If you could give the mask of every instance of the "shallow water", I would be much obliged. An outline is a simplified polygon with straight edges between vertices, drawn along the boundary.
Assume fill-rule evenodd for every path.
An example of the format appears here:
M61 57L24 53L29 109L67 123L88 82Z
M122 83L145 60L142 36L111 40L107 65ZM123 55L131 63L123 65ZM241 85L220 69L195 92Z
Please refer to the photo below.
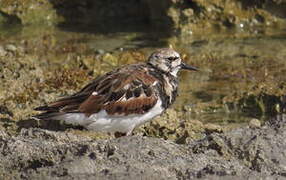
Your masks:
M67 58L64 53L77 53L85 56L96 54L104 56L107 53L112 55L111 61L126 51L135 50L141 52L146 56L156 48L171 46L178 50L186 61L191 64L199 67L200 72L182 72L180 78L180 95L173 107L179 112L183 112L184 119L196 119L206 123L216 123L224 125L241 125L246 123L253 118L263 119L273 112L268 113L267 109L274 109L267 106L278 106L277 114L284 109L279 101L272 104L264 101L263 94L272 95L279 98L286 94L286 79L284 75L286 72L286 30L270 30L266 32L253 34L240 32L217 32L217 31L181 37L175 35L171 36L163 33L155 33L153 30L147 31L110 32L106 33L92 31L92 28L85 31L70 28L36 27L13 27L2 29L0 29L0 38L3 44L7 43L18 44L35 44L29 47L26 54L31 53L40 54L40 56L53 59L60 64L63 58ZM93 67L94 68L102 73L110 70L115 66L135 62L137 59L131 61L127 60L113 62Z
M204 122L214 122L222 124L234 123L245 123L254 117L263 120L272 114L269 109L271 109L278 104L280 109L273 114L279 113L285 109L285 103L279 104L276 100L272 100L271 97L267 100L262 99L263 94L272 95L279 97L285 96L285 84L286 80L285 76L286 68L286 35L285 31L277 31L276 34L251 36L245 37L236 37L232 34L218 36L210 40L204 37L197 37L196 40L189 42L180 41L180 45L189 55L190 62L200 64L201 72L194 74L184 74L182 92L184 96L179 97L179 102L186 105L189 102L196 102L190 107L194 113L190 115ZM253 95L256 102L247 102ZM230 105L230 102L238 102L245 101L234 105ZM266 101L276 101L277 104L268 102ZM198 106L200 105L209 107L202 108ZM260 103L262 107L257 107ZM187 82L189 78L190 83Z

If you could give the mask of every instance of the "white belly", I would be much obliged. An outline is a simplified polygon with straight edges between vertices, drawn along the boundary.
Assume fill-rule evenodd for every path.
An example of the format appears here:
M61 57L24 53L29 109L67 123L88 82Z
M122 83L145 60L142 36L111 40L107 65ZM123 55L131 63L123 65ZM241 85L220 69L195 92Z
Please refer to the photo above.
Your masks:
M56 117L57 120L63 120L68 124L80 125L85 127L90 130L96 131L107 132L120 132L125 133L125 132L130 134L134 128L150 120L156 116L161 114L164 110L161 106L162 102L159 98L158 100L154 107L144 114L140 114L124 116L108 115L105 110L101 110L101 111L88 117L85 114L81 113L69 113Z

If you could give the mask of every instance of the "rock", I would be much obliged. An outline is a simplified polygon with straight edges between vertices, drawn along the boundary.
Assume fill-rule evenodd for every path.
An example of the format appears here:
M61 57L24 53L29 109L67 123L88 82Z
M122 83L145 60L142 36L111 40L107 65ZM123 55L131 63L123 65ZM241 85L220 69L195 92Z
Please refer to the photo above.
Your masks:
M36 128L22 129L18 136L11 136L0 129L0 167L1 171L0 178L4 178L49 179L162 179L226 179L230 178L239 179L274 179L285 178L286 170L285 155L286 139L286 115L282 115L272 119L262 128L258 129L240 128L226 133L213 133L198 141L193 141L183 145L157 138L134 136L124 137L116 139L106 140L94 140L91 138L79 136L64 132L55 132Z
M2 57L6 55L7 53L5 49L1 46L0 47L0 57Z
M203 30L210 30L215 27L219 29L232 29L235 27L239 27L247 31L251 27L255 28L267 25L268 26L273 26L277 23L282 25L285 24L285 9L284 7L285 3L272 2L266 1L257 1L253 2L243 1L236 1L230 0L227 4L224 0L210 1L199 0L187 1L179 1L171 0L164 2L160 2L148 0L144 0L147 5L149 12L149 18L154 25L161 25L160 21L165 23L166 26L171 25L175 28L177 32L181 32L183 34L189 34L190 32L199 33Z
M15 52L17 49L17 47L15 45L11 44L7 44L5 47L6 50L11 52Z
M254 118L250 120L249 125L250 128L260 128L261 126L261 122L257 119Z
M205 130L207 134L210 134L214 132L221 133L223 132L222 127L219 125L214 124L210 123L208 123L204 126L205 128Z

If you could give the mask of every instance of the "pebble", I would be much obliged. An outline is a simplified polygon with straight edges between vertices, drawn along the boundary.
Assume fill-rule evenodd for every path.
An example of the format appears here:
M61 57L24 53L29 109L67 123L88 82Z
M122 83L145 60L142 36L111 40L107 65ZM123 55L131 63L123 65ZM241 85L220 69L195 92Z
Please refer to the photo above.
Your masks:
M6 55L7 53L3 47L1 45L0 48L0 57L2 57Z
M209 123L208 122L205 126L205 129L206 133L210 134L215 132L218 133L222 133L223 131L222 127L218 125Z
M257 119L254 118L250 120L249 125L250 128L260 128L261 126L261 122Z
M12 44L9 44L5 46L5 49L8 51L14 52L18 49L17 48L16 46Z

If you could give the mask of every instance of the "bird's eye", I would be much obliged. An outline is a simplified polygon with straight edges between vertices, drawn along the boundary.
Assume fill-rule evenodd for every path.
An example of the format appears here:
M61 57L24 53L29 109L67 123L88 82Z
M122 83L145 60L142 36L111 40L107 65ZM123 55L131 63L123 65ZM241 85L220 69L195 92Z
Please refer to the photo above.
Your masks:
M169 61L173 61L179 58L177 57L169 57L167 58Z

